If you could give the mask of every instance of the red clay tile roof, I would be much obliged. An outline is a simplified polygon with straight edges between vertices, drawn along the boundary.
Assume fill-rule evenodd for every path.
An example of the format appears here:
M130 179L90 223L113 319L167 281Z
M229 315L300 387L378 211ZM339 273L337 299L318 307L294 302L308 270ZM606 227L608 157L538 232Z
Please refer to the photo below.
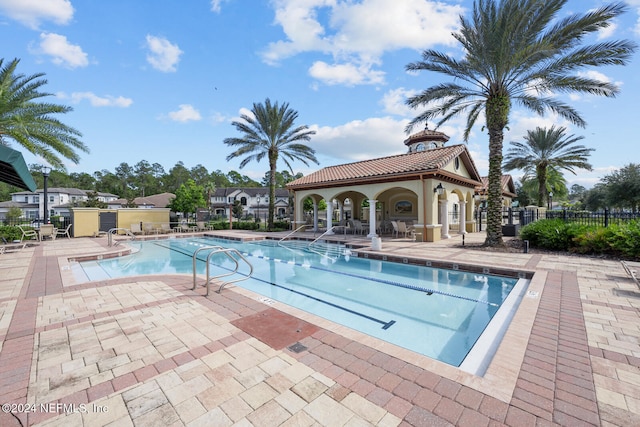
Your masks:
M513 179L511 175L505 174L507 175L502 175L501 180L502 194L506 196L517 197L517 195L515 192L515 185ZM488 176L484 176L486 177L481 177L482 186L476 187L476 191L481 192L486 192L488 189L488 184L489 180Z
M479 181L479 176L473 176L477 171L464 145L454 145L423 151L373 159L346 164L327 167L291 182L286 186L292 189L310 187L319 184L333 184L366 181L370 179L398 178L404 176L414 176L420 173L436 172L445 166L458 156L462 155L462 158L474 179Z

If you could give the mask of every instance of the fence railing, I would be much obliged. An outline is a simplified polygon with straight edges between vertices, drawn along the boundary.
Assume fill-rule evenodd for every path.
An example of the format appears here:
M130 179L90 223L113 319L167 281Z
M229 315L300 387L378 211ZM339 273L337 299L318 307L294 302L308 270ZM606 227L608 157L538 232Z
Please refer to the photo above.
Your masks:
M572 222L584 225L592 225L596 226L607 227L612 224L620 224L634 220L640 220L640 212L627 212L611 211L606 209L603 211L596 212L582 211L572 211L568 210L556 211L547 211L545 217L548 219L561 219L567 222Z

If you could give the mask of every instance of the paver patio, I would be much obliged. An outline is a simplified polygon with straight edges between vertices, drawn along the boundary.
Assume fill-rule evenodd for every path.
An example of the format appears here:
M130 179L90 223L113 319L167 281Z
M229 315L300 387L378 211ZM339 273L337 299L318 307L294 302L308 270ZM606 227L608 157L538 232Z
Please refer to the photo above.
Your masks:
M0 256L0 403L6 404L0 414L0 426L218 426L407 425L516 426L551 425L640 425L640 293L616 260L550 254L489 252L461 246L460 236L437 243L420 243L402 239L384 239L382 251L363 250L360 256L382 257L408 262L429 260L436 264L472 264L483 268L535 272L530 286L485 374L479 377L233 286L204 298L202 289L191 291L191 275L157 275L78 284L69 265L69 258L113 252L105 238L59 239ZM482 241L483 233L466 235L467 244ZM306 348L297 353L287 347L297 342Z

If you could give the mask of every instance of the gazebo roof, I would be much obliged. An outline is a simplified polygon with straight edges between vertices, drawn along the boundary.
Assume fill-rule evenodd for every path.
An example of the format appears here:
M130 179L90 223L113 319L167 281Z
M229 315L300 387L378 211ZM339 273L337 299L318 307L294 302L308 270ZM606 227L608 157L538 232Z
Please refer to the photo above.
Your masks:
M327 167L289 183L287 187L294 190L331 187L378 182L417 179L426 175L437 176L442 179L450 181L455 181L474 187L480 184L480 177L465 145L455 145L423 151L379 158ZM471 176L471 179L457 175L441 169L459 156Z

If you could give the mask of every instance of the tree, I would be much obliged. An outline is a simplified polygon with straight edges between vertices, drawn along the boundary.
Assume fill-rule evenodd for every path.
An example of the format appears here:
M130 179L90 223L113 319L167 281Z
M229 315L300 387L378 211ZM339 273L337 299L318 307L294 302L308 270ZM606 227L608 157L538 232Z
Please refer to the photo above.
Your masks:
M550 169L559 172L563 170L576 174L575 169L585 169L591 171L592 167L587 160L593 149L574 144L585 137L571 135L565 136L566 128L553 126L549 129L538 127L533 131L528 131L525 142L511 142L512 147L507 151L503 166L506 171L520 169L524 171L526 177L535 177L538 183L537 194L537 206L545 206L548 202L548 196L551 189L547 187L547 176Z
M252 115L242 114L241 121L235 121L231 124L244 135L241 137L225 138L224 143L229 146L238 148L227 157L227 161L239 157L244 157L239 166L241 169L250 162L254 161L258 162L267 156L270 171L269 188L268 229L273 229L275 203L276 173L278 160L282 158L287 167L293 172L290 160L299 160L308 166L310 160L318 165L314 150L301 141L309 141L314 132L305 125L294 127L294 123L298 116L297 111L290 109L288 103L272 104L268 97L264 103L254 103L251 111Z
M485 246L503 245L501 226L501 185L504 133L514 103L541 115L552 112L576 125L584 127L585 122L576 110L555 96L553 92L566 93L574 92L613 97L619 92L616 85L593 78L582 72L585 68L606 65L625 65L637 46L630 41L610 41L580 46L585 37L611 25L612 21L628 8L622 3L617 3L581 14L560 15L560 10L568 0L475 0L471 21L460 16L461 29L452 35L461 44L465 56L459 60L450 55L433 50L424 50L421 61L408 64L407 71L430 71L454 78L456 82L437 84L408 99L407 104L413 108L423 107L427 109L409 123L407 131L418 123L440 117L437 127L457 116L467 113L464 140L468 141L472 129L482 112L489 137L489 167L487 233Z
M602 180L605 185L606 191L606 199L609 205L614 207L631 209L633 212L637 212L640 205L640 164L632 163L610 174L605 176Z
M198 186L191 178L186 183L181 185L176 191L176 196L169 204L170 209L175 212L180 212L187 216L191 213L194 213L198 207L206 207L206 202L204 199L204 190L202 186Z
M98 199L98 195L97 192L93 191L89 191L88 193L87 191L87 200L84 201L80 203L80 206L85 207L91 207L105 209L108 207L107 203L102 201Z
M27 76L15 73L19 62L17 58L5 65L4 59L0 59L0 144L9 146L9 138L21 145L28 151L43 158L54 169L66 170L61 157L68 159L77 164L80 158L76 150L88 153L89 149L78 138L82 136L80 132L73 128L62 123L53 116L63 114L73 111L71 107L42 102L38 99L53 95L38 90L47 83L42 73Z

